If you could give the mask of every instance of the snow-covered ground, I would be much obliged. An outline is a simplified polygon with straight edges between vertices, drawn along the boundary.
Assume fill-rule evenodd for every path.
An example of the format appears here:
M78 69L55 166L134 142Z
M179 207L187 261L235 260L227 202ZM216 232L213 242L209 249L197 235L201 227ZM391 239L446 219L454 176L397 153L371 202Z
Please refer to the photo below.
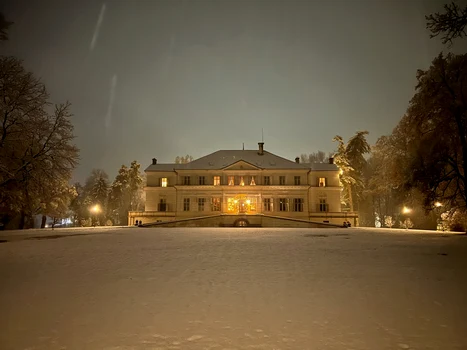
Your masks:
M181 349L373 349L467 349L467 237L408 231L393 233L385 231L353 229L152 228L129 228L57 230L19 236L3 232L5 243L0 244L0 349Z

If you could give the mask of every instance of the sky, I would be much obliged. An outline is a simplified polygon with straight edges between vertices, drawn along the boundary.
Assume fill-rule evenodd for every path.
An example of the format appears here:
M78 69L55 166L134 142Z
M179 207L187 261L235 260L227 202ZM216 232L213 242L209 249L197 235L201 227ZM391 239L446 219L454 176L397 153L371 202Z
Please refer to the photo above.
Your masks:
M223 149L255 149L264 134L265 150L292 160L301 154L321 150L331 153L337 146L331 139L338 134L347 139L359 130L368 130L370 143L391 132L404 113L415 90L417 69L427 69L435 56L441 51L466 52L467 41L457 41L451 49L442 45L440 39L430 39L426 27L425 15L442 10L445 1L401 0L335 1L275 0L142 0L136 1L4 0L0 6L7 19L14 22L9 32L10 40L0 46L1 54L13 55L24 60L24 65L45 83L53 103L71 102L77 145L80 149L80 164L75 171L73 180L83 182L93 168L103 169L113 178L121 165L137 159L145 169L154 157L161 163L172 163L177 155L189 154L196 158Z

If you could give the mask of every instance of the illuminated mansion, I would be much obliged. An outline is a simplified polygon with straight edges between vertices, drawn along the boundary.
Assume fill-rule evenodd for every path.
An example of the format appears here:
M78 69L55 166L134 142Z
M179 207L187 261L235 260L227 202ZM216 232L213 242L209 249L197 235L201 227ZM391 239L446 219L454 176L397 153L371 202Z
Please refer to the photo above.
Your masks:
M145 170L147 178L145 212L129 212L129 225L135 225L137 221L144 224L156 223L189 226L296 226L300 224L318 223L342 225L343 221L355 219L352 213L341 213L341 189L339 185L338 169L331 158L329 163L316 163L308 164L300 163L297 157L294 162L264 150L264 143L260 142L257 150L220 150L185 164L159 164L155 158Z

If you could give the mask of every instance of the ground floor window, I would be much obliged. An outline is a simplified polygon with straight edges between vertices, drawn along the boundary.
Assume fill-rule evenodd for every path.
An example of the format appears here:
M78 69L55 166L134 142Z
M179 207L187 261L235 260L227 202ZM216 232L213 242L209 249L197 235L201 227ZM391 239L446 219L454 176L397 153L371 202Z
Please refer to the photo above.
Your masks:
M190 211L190 198L184 198L183 203L183 211Z
M204 211L205 203L205 198L198 198L198 211Z
M212 198L211 205L211 211L221 211L221 198L215 197L216 198Z
M279 198L279 211L288 211L288 199L286 198Z
M326 203L326 199L322 198L320 198L319 201L319 211L322 212L327 212L328 210L328 204Z
M271 198L264 198L263 201L263 207L265 212L269 212L272 211L272 202Z
M295 212L303 212L303 202L304 202L302 198L294 198L293 201L293 208Z

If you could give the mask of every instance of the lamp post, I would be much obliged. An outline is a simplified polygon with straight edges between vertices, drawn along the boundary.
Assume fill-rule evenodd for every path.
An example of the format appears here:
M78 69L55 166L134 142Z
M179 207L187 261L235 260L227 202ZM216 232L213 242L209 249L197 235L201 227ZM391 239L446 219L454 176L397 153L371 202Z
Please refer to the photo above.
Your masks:
M404 206L402 210L402 213L407 217L404 221L404 223L403 223L406 229L409 229L409 225L412 226L411 223L411 221L409 215L412 211L412 209L405 206Z
M92 207L91 207L90 211L95 214L95 221L94 225L91 225L95 227L96 226L97 218L98 220L98 215L101 211L101 209L99 205L97 204ZM92 221L92 216L91 219Z
M441 207L444 205L440 202L438 201L434 203L436 216L437 227L437 231L444 231L444 229L441 216Z

